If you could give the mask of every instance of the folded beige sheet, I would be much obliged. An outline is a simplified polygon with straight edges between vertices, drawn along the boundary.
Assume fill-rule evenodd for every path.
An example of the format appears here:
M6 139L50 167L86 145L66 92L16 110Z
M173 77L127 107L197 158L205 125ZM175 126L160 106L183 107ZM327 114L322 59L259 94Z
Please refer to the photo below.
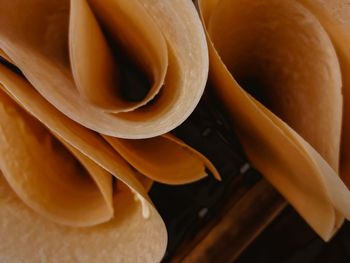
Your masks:
M346 185L350 182L349 170L350 166L348 137L350 127L348 123L350 55L350 33L345 1L280 0L260 0L254 1L232 0L199 0L198 4L204 26L206 30L210 56L210 79L215 91L231 118L235 129L250 161L284 196L319 235L325 240L329 240L342 224L344 217L350 219L350 193Z
M0 56L20 69L23 76L0 64L0 220L1 229L0 261L9 262L143 262L158 262L165 252L167 236L164 224L146 193L154 181L170 184L190 183L206 176L206 168L219 180L219 174L207 159L168 132L184 121L197 105L205 85L208 71L208 47L210 62L210 81L219 99L227 111L249 160L285 197L324 240L329 240L339 228L345 218L350 219L350 163L349 116L350 54L350 18L346 1L298 0L197 0L204 29L191 2L187 0L103 0L24 0L10 1L0 0Z
M22 72L39 93L59 110L77 122L100 133L122 138L142 138L153 137L172 130L186 119L196 106L203 92L207 77L208 65L207 49L202 27L192 3L186 0L177 1L137 0L126 1L122 0L80 0L76 1L60 0L32 0L12 1L2 0L0 14L0 48ZM144 97L131 98L126 95L134 90L147 92ZM127 64L124 57L127 53ZM137 74L130 75L130 71Z
M187 0L171 1L107 0L103 1L31 0L8 1L0 0L0 55L3 60L18 67L24 75L11 71L4 62L0 64L0 186L0 262L159 262L164 253L167 243L166 227L147 194L154 180L169 184L181 184L195 181L207 176L206 169L219 179L217 171L204 156L167 132L182 123L194 109L203 93L208 71L208 55L204 32L194 6Z

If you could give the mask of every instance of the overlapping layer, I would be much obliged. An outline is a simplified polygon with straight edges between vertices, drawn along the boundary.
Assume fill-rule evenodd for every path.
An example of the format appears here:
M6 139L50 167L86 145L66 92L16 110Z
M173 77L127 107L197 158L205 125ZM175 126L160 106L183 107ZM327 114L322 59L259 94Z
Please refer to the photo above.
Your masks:
M165 251L168 236L164 224L146 193L154 180L170 184L183 184L204 178L207 168L219 179L217 171L205 157L170 134L163 135L184 121L198 103L206 82L208 67L208 58L204 32L194 8L188 1L135 1L109 0L103 1L22 0L18 1L0 1L0 56L22 72L24 77L0 63L0 192L0 236L3 241L0 246L0 262L73 262L159 262Z
M112 147L98 134L76 123L58 111L37 93L29 83L19 76L3 66L0 66L1 106L1 143L0 152L2 156L0 166L7 181L19 198L37 213L36 216L26 208L20 210L31 215L25 220L27 225L39 221L37 230L26 234L26 240L45 243L42 250L45 255L51 255L56 242L68 242L73 245L70 251L66 246L59 252L55 252L56 256L64 257L61 262L68 262L74 249L74 242L86 242L91 247L88 254L89 260L98 258L107 262L116 262L112 256L117 252L111 252L111 258L106 254L100 254L100 250L108 243L119 243L117 249L129 250L138 244L142 247L135 252L136 259L161 258L166 245L166 231L163 223L149 199L141 181L147 189L151 182L146 176L166 183L177 184L204 178L206 165L216 176L216 171L203 156L176 139L168 139L169 135L135 142L134 146L141 144L152 145L152 156L144 155L147 148L131 147L122 139L109 137ZM38 253L29 258L30 247L16 242L24 233L16 230L14 221L22 211L17 211L20 200L11 201L4 193L1 200L6 208L3 212L8 214L0 215L1 221L11 226L2 228L3 236L7 241L2 244L1 259L13 260L26 258L27 262L37 262ZM58 241L55 233L51 237L43 232L50 231L44 227L40 230L40 223L51 229L52 225L46 219L72 227L94 226L107 221L114 225L125 225L127 221L135 230L131 229L128 237L118 232L124 231L122 226L118 227L105 237L97 244L94 236L100 236L99 226L93 227L93 231L85 237L85 230L72 229L67 232L76 234L70 234ZM163 163L164 159L156 159L157 156L177 157L172 162ZM63 235L66 228L54 225L52 232L58 231ZM14 195L7 183L2 183L3 190ZM145 225L144 234L134 233L141 225ZM150 248L147 244L152 245L151 254L147 254ZM18 105L23 107L38 120L30 115ZM125 201L123 195L132 196ZM117 259L123 261L123 254ZM118 152L125 156L125 161ZM130 211L129 206L136 207ZM117 179L114 184L112 178ZM188 166L194 169L187 170ZM153 241L152 236L157 237ZM134 239L137 234L138 240ZM131 168L129 162L135 169Z
M343 221L344 217L350 219L350 193L345 185L348 177L347 169L349 162L347 146L348 128L348 78L350 57L346 47L350 42L348 28L328 12L335 2L325 1L329 6L319 2L304 0L296 1L292 0L284 1L270 0L266 1L216 0L199 0L198 3L209 44L210 62L210 78L215 91L227 110L247 155L252 163L287 199L322 238L326 240L330 239ZM343 180L338 176L339 170Z
M91 129L107 135L123 138L144 138L157 136L172 130L186 119L196 106L203 92L207 78L208 58L204 34L197 14L191 2L184 0L178 1L134 0L130 1L116 0L95 1L91 0L68 1L54 0L8 1L2 0L0 4L0 49L23 73L37 91L59 110L77 122Z

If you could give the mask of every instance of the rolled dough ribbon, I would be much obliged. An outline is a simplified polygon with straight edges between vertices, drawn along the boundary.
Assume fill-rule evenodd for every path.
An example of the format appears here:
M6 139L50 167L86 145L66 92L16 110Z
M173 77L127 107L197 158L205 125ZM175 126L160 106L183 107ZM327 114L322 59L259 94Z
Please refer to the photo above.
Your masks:
M190 183L200 180L207 176L206 169L210 171L213 176L218 180L221 180L219 173L209 160L197 151L190 147L174 136L170 134L166 134L154 138L137 140L123 139L105 136L105 138L118 152L129 163L136 169L144 175L155 181L167 184L173 184L173 185Z
M206 176L206 168L219 180L219 175L213 166L205 157L176 138L168 134L156 137L176 127L192 112L202 94L207 77L208 63L207 50L204 33L194 7L187 1L87 1L36 0L0 1L0 56L20 69L24 78L0 64L0 168L2 172L0 176L0 238L7 241L0 244L0 262L159 262L165 251L167 236L164 224L148 196L147 191L155 180L170 184L181 184L198 180ZM150 85L143 99L125 99L125 84L142 85L141 81L131 82L134 75L144 75ZM120 57L124 51L140 71L132 67ZM143 138L135 141L120 138ZM115 50L116 42L122 51Z
M193 4L187 0L171 1L141 0L79 0L73 1L63 0L29 0L12 1L0 0L0 52L10 59L23 73L28 80L41 95L63 113L84 126L106 135L122 138L146 138L164 134L181 124L190 114L197 104L203 92L207 78L208 68L208 54L204 32ZM141 91L141 97L133 97Z
M0 258L9 262L18 262L24 259L28 262L37 262L42 257L55 257L51 262L71 262L72 258L82 258L86 262L94 262L98 259L104 262L141 261L158 262L165 251L167 235L164 224L146 193L154 180L170 184L181 184L198 180L207 175L205 169L210 170L215 177L220 178L216 170L205 157L170 134L149 139L137 140L129 140L103 136L80 125L60 112L48 102L22 77L0 64L0 156L1 179L0 196L0 220L4 225L0 231L0 236L5 240L0 246ZM39 246L41 253L33 253L33 246ZM88 250L77 247L79 242L87 246ZM31 231L25 230L30 224L35 224ZM21 201L31 209L23 208ZM58 243L63 247L59 250Z
M198 0L198 5L207 36L210 60L209 78L214 90L230 116L234 127L250 161L280 192L289 201L312 228L325 240L329 240L339 228L345 218L350 219L350 193L347 187L350 182L349 136L350 128L348 121L349 110L350 66L350 45L349 9L338 8L346 6L346 1L276 0L247 1L239 0Z

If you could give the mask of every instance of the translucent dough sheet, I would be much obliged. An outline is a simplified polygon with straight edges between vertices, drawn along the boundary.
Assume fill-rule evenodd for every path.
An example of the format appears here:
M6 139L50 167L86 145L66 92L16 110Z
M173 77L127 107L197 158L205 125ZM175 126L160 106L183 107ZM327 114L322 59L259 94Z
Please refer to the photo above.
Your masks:
M350 42L348 20L345 12L339 12L342 1L310 1L306 0L292 1L257 1L199 0L198 4L203 24L206 29L210 58L210 81L214 91L230 116L231 122L250 161L279 191L295 208L316 232L325 240L329 240L339 228L345 218L350 219L350 193L347 187L349 158L347 153L348 137L348 91L349 54L347 46Z
M70 1L23 0L19 1L0 1L0 208L0 238L7 241L0 244L0 262L160 262L167 245L167 232L162 219L148 196L148 192L154 181L170 184L182 184L199 180L207 176L208 170L219 180L220 176L214 166L202 155L172 135L163 135L182 123L195 108L204 90L208 71L208 54L204 31L194 5L186 0L176 1L88 1L84 0Z

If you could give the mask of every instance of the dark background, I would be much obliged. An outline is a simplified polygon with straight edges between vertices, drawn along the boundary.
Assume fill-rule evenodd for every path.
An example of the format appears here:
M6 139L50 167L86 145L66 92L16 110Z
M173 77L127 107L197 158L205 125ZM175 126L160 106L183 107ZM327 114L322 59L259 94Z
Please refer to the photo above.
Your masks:
M292 207L288 206L274 221L271 225L267 227L264 231L240 257L234 263L249 263L253 262L266 263L276 262L283 263L350 263L350 225L347 221L340 230L329 243L323 242L301 218Z

